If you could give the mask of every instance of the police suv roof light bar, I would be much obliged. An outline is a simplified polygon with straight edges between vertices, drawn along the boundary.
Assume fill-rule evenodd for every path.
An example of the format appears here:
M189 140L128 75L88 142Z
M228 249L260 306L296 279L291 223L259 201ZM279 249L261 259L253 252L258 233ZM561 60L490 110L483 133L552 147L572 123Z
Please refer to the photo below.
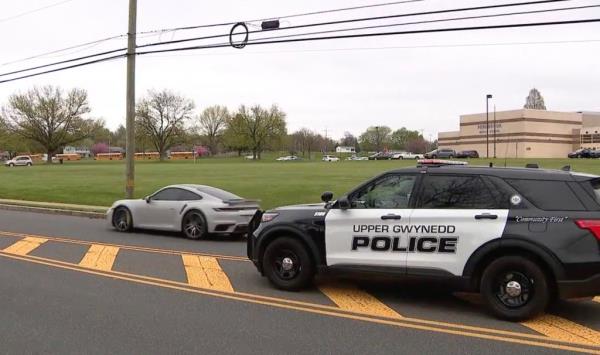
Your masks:
M468 164L467 162L463 161L444 160L442 159L419 159L421 160L417 160L417 167L436 167L452 165L463 166Z

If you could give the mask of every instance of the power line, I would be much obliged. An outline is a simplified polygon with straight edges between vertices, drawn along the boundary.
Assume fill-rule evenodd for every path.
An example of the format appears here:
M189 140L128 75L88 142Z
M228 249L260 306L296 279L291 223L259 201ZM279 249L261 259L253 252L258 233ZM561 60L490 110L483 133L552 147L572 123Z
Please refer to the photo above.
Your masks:
M47 5L46 6L34 9L4 18L0 18L0 22L4 22L19 18L34 13L42 11L46 9L61 5L70 2L75 1L73 0L64 0L62 1Z
M57 65L64 64L91 58L115 53L121 51L125 51L127 48L119 48L121 49L116 49L98 53L88 55L70 59L43 65L28 68L0 74L0 77L6 76L10 75L24 72L43 68Z
M26 75L14 78L6 79L0 81L0 84L37 76L50 73L57 72L61 71L75 68L85 66L102 62L114 60L120 58L124 58L127 54L122 54L113 56L80 63L64 67L58 68L36 73Z
M372 4L350 7L325 10L302 13L295 14L250 20L230 22L219 23L200 25L188 26L155 30L151 30L142 32L138 32L138 34L156 33L195 29L233 25L239 22L251 23L254 22L259 22L271 19L286 19L305 16L346 11L369 8L386 6L409 3L421 2L426 0L405 0L401 1L397 1L384 3Z
M269 32L276 31L321 26L335 25L339 24L387 19L417 16L440 14L458 12L483 10L499 8L521 6L539 4L573 1L574 0L543 0L541 1L531 1L516 3L508 3L482 6L459 8L450 9L408 13L371 17L367 17L333 21L313 23L279 28L271 30ZM181 43L199 40L228 37L229 34L226 35L215 35L199 37L187 38L176 40L150 43L143 45L139 45L138 48L143 48L147 47L172 44ZM261 30L256 30L254 31L248 31L247 34L265 32Z
M320 37L312 37L288 39L248 42L247 45L277 44L328 40L372 37L416 34L435 33L482 30L527 27L533 27L591 23L600 22L600 18L588 19L562 21L523 23L481 26L445 28L419 30L403 31L369 33L344 35ZM183 47L168 49L154 50L135 53L138 55L157 53L162 53L180 51L229 47L230 43L223 43L219 44L198 46Z
M277 38L286 38L310 35L344 32L372 29L393 27L420 24L426 24L443 22L467 20L488 18L509 16L529 14L555 12L562 11L577 10L600 7L600 3L599 5L589 5L572 7L536 10L525 11L505 13L485 15L470 16L441 19L408 22L392 24L378 25L358 27L312 32L279 36L265 37L255 39L251 39L248 41L255 41L272 39Z

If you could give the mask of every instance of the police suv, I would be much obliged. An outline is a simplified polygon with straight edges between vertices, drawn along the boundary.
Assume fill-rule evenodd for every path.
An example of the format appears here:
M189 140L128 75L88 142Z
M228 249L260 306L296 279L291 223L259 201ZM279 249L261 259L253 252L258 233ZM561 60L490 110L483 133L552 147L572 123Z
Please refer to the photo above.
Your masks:
M416 167L394 170L375 177L333 202L331 193L324 193L322 198L325 203L282 207L264 212L259 211L251 223L248 241L248 255L260 272L278 288L286 290L298 290L310 284L316 272L325 270L450 279L462 290L480 292L488 308L498 317L516 321L530 318L544 311L553 299L594 296L600 293L600 177L563 170L549 170L534 168L470 167L435 160L423 160Z

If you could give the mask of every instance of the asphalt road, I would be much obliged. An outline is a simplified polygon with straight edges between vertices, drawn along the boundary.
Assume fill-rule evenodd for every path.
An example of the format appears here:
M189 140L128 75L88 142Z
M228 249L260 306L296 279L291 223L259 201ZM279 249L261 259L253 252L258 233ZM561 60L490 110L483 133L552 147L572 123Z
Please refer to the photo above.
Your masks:
M502 353L535 354L565 352L600 352L600 302L592 300L561 302L547 315L527 323L510 323L497 320L485 312L474 295L457 295L439 286L418 283L358 282L320 278L312 289L303 292L291 293L274 290L244 257L246 244L240 240L189 241L176 235L140 232L123 234L110 230L103 221L82 218L7 211L0 211L0 353L112 353L232 353L236 354L305 353L315 354L350 353L362 354L419 353Z

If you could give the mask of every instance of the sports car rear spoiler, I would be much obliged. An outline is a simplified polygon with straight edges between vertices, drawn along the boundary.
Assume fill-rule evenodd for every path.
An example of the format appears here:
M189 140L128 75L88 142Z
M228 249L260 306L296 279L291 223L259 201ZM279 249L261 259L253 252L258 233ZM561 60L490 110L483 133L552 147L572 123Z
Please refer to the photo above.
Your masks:
M260 202L260 200L248 199L231 199L227 200L223 200L223 202L231 206L242 206L246 205L257 206Z

